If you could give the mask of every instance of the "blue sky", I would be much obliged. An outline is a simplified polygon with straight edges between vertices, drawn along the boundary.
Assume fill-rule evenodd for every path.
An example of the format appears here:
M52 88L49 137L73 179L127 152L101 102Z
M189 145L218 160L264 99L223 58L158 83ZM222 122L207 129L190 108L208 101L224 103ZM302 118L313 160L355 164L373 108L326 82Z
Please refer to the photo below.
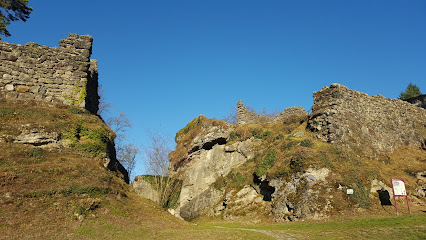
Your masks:
M302 106L308 111L313 104L312 93L335 82L343 84L352 89L372 95L381 94L389 98L397 98L410 82L419 86L422 92L426 93L426 1L395 1L391 0L359 1L324 0L320 1L295 1L273 0L266 1L236 0L122 1L78 0L68 1L46 0L40 1L30 0L29 4L34 10L27 22L14 22L8 28L13 37L2 37L4 41L23 44L30 42L51 46L58 46L58 41L66 37L69 32L94 36L93 58L98 60L99 80L103 87L105 100L114 106L111 115L121 111L127 114L134 126L129 133L129 140L139 146L146 144L146 129L154 129L173 137L176 132L200 114L220 119L228 115L239 99L258 110L280 111L290 106ZM144 174L143 164L137 164L135 174Z

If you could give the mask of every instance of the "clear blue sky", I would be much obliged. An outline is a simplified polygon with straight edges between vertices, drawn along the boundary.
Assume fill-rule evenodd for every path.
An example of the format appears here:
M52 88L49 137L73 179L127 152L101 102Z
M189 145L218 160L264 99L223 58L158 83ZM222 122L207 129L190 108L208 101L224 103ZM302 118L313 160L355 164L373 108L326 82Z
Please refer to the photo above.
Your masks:
M302 106L308 111L313 104L312 93L335 82L343 84L350 88L372 95L381 94L389 98L397 98L410 82L419 86L422 92L426 93L426 0L395 1L391 0L359 1L325 0L297 1L271 0L267 1L237 0L122 1L80 0L67 1L49 0L38 1L30 0L29 4L34 10L27 22L15 22L8 27L13 37L3 37L3 41L14 43L36 42L43 45L58 46L59 39L65 38L69 32L94 36L93 58L98 60L100 84L104 86L104 98L115 107L111 114L121 111L126 113L135 127L129 132L131 141L138 145L145 144L146 129L156 129L172 136L200 113L210 118L221 118L230 113L239 99L258 110L280 111L290 106ZM137 164L136 174L144 173L143 164Z

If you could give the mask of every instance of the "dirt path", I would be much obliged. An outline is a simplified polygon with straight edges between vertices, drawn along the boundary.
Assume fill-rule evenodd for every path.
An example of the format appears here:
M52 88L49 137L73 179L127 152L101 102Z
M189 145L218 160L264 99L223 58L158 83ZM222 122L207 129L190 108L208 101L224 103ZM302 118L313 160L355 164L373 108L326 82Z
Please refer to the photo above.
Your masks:
M278 240L289 240L300 239L301 236L299 235L289 234L285 233L287 234L281 233L283 234L277 234L276 232L269 230L250 229L248 228L234 228L218 226L215 226L216 228L227 229L239 230L246 231L258 232L272 237ZM286 236L283 236L284 235ZM299 238L296 238L297 237Z

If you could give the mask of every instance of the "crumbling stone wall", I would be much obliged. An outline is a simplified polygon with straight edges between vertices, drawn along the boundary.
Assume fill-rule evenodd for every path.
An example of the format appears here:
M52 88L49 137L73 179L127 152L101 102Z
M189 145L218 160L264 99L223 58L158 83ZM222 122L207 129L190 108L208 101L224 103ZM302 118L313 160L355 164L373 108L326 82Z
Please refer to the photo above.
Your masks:
M247 110L242 101L241 100L237 102L237 123L238 125L249 124L256 124L272 122L276 121L280 121L292 115L301 115L306 114L305 110L301 107L291 107L283 110L281 113L274 117L264 116L259 115L251 111Z
M60 103L68 105L78 106L86 109L93 113L98 112L99 98L97 90L98 86L98 79L97 64L96 60L90 60L93 38L89 36L84 36L70 33L68 37L59 41L60 47L49 47L36 44L31 42L24 45L0 42L0 99L4 99L12 101L17 100L27 101L31 100L48 104Z
M426 148L426 110L404 101L397 99L389 99L380 95L372 96L352 90L340 84L333 84L329 87L325 87L313 94L314 99L314 103L308 123L308 128L317 133L317 137L321 140L332 143L336 143L351 148L358 147L365 151L369 151L375 153L388 152L402 145L411 145Z

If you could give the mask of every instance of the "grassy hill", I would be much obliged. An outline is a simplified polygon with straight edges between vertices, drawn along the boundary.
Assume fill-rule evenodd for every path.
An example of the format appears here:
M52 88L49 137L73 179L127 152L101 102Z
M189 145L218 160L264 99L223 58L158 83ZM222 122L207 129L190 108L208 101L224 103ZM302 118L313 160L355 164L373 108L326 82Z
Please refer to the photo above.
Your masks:
M113 156L111 146L114 134L99 117L89 114L84 110L62 106L51 107L28 104L14 104L2 101L0 107L0 239L285 239L289 237L296 239L314 239L356 237L378 239L384 236L391 238L397 236L403 239L420 239L425 237L425 214L415 208L415 213L412 217L402 211L402 217L395 218L394 213L371 219L370 211L358 214L342 215L330 222L317 222L286 224L265 223L257 226L243 222L225 222L219 219L202 218L194 222L185 222L176 218L152 202L137 195L125 182L125 177L118 167L105 168L109 156ZM423 159L415 160L421 162L408 166L402 167L407 156L414 156L413 149L403 149L387 160L394 164L384 165L383 174L392 168L408 176L410 172L405 170L421 168ZM33 144L24 144L22 138L26 134L31 136L39 134L52 137L53 141L42 139ZM362 216L363 220L351 220L353 215ZM334 162L339 153L333 153L330 161ZM313 148L305 147L314 154L318 151ZM265 172L272 173L276 170L271 168ZM263 132L270 127L264 126Z

